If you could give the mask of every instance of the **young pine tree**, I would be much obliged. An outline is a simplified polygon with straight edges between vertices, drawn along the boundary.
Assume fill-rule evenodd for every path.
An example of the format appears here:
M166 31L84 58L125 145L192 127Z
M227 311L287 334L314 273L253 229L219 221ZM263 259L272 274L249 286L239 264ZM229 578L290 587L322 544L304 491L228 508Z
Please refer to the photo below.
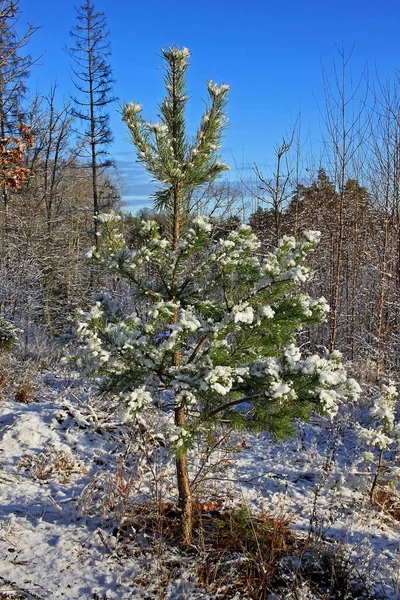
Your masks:
M114 214L100 215L98 220L102 233L98 247L88 253L129 283L137 309L127 315L106 293L100 297L90 312L83 313L79 328L82 341L80 364L89 371L101 376L103 388L119 395L131 420L140 414L173 405L174 422L171 427L170 445L175 454L179 503L182 516L182 542L189 543L192 533L192 500L187 458L194 440L220 422L255 431L268 430L279 437L292 433L294 419L309 417L313 407L334 415L340 398L357 394L358 385L347 378L338 353L303 357L295 344L297 331L324 320L326 308L325 299L313 300L299 289L308 276L308 270L303 264L306 254L313 249L319 235L310 231L298 242L289 237L282 239L274 252L266 256L259 252L259 242L248 226L240 223L222 240L210 220L205 217L193 217L190 212L190 190L214 178L227 167L218 158L228 86L208 83L209 101L194 142L190 143L185 129L184 110L186 101L185 80L189 51L175 47L163 51L166 68L166 98L160 106L160 123L150 124L142 118L140 104L126 104L124 115L140 160L161 185L155 202L167 214L169 227L165 236L156 221L142 222L141 244L137 250L127 248L120 230L120 218Z

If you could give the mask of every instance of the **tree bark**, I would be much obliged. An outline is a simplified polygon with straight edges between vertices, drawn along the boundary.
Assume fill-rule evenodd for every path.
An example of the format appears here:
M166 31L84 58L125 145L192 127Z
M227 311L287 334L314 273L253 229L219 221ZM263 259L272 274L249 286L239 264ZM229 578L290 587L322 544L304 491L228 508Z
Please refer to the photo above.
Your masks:
M181 541L183 545L188 545L192 537L192 499L188 468L187 452L184 448L175 459L177 478L179 503L179 507L181 512ZM177 249L180 236L181 210L181 201L180 188L177 184L173 191L174 210L173 215L173 249ZM184 427L185 423L185 409L178 406L175 409L175 425L178 427ZM174 352L173 360L174 366L179 366L180 362L180 353L177 348ZM176 282L172 280L172 292L175 297L176 291ZM178 323L178 310L174 311L174 323Z
M188 468L187 453L186 450L176 457L176 468L179 499L179 506L181 513L181 541L183 545L187 545L190 543L192 536L192 503L191 488L189 479ZM185 423L185 412L183 408L175 408L175 425L182 427Z

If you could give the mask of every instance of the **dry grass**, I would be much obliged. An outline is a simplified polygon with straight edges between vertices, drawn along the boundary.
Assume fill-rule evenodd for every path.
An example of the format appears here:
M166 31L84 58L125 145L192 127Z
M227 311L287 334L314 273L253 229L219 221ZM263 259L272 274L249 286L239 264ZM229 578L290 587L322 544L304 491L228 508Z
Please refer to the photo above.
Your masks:
M298 600L307 597L324 600L377 599L377 596L371 596L365 574L360 574L344 545L321 542L316 544L293 533L291 529L291 517L284 514L273 516L265 512L254 515L246 505L233 509L224 508L222 499L213 499L208 502L196 502L193 515L194 531L192 547L180 549L179 530L179 511L172 502L144 502L130 506L130 513L113 532L117 539L118 554L121 558L147 550L140 547L140 539L146 540L146 549L157 555L157 545L161 550L166 545L177 550L184 559L190 558L199 586L219 599L230 600L244 598L251 600L267 600L272 592L276 594L273 598ZM304 596L305 589L312 595Z
M32 383L29 379L24 380L16 387L14 395L14 400L17 402L27 404L33 401L34 397L34 387Z
M391 516L394 520L400 521L400 497L398 493L388 487L378 487L375 491L374 495L373 506L387 514Z
M46 481L54 477L61 483L69 483L72 474L77 473L84 474L88 471L73 458L71 454L62 450L58 450L49 444L43 451L36 455L26 455L20 462L20 467L24 468L29 471L34 478L42 481Z
M198 571L199 580L202 586L213 591L220 598L246 597L259 600L265 600L273 588L279 562L281 558L296 551L297 541L290 529L290 518L283 515L276 517L263 513L256 516L252 515L248 507L244 505L236 509L224 510L218 515L211 516L205 513L202 518L203 528L202 532L206 553L206 557Z

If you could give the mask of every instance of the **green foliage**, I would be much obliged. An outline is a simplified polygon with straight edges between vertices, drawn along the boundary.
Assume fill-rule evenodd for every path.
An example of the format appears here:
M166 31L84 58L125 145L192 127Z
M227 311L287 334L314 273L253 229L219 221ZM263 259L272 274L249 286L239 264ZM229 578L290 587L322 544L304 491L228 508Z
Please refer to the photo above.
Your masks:
M186 427L172 428L172 443L177 449L190 447L194 434L218 422L228 422L235 427L259 431L268 429L278 438L292 433L294 420L308 418L314 408L333 415L341 398L358 395L357 383L347 379L339 354L303 356L295 344L298 331L323 321L327 308L325 299L314 300L300 290L309 273L304 261L318 239L318 234L307 232L300 241L285 237L274 251L264 257L259 251L259 243L247 225L240 225L223 239L214 239L212 225L207 218L195 218L174 251L171 241L163 236L159 224L151 221L142 223L141 236L143 244L137 251L124 247L119 218L112 214L99 216L102 233L98 251L92 250L93 257L131 285L133 298L140 299L142 313L125 314L108 294L101 295L91 311L82 314L80 333L83 344L79 360L82 367L102 377L102 387L118 394L127 410L127 418L134 418L143 411L154 409L155 400L160 407L184 407L188 416ZM176 351L180 354L179 366L173 362ZM170 285L174 276L175 286Z
M226 118L224 113L229 86L208 82L208 90L209 102L203 115L194 142L190 140L185 127L185 109L188 98L186 89L185 76L189 63L190 54L187 48L180 49L174 47L161 50L165 66L165 76L166 96L159 106L159 123L146 122L142 116L142 106L135 102L126 103L123 109L123 119L128 126L132 136L132 141L138 152L138 159L159 184L159 188L155 196L154 203L156 210L165 212L172 222L177 199L177 190L179 190L181 215L190 213L190 194L192 190L214 180L219 174L229 168L225 163L221 162L218 154Z
M277 437L287 436L292 430L294 420L307 418L314 408L330 415L335 414L340 399L357 395L359 389L356 383L348 380L338 353L304 357L295 344L297 335L302 329L322 323L328 308L324 298L314 300L300 290L310 274L304 261L320 238L318 232L306 232L300 240L284 236L273 252L265 255L250 227L240 222L230 223L230 230L221 236L221 227L205 217L191 215L188 200L192 189L214 179L226 167L217 157L225 120L224 111L229 87L208 82L209 103L193 143L185 131L185 109L187 98L185 79L189 56L188 50L174 47L162 51L166 69L166 96L160 107L160 123L152 124L142 119L142 106L133 101L124 107L123 117L129 128L140 160L151 175L159 182L165 223L146 220L135 230L138 242L133 250L126 246L119 217L111 213L100 215L97 220L101 234L99 242L90 255L131 287L135 311L125 314L108 293L101 295L92 310L82 314L79 330L82 341L80 365L101 378L102 388L118 395L129 419L141 418L157 406L172 416L170 444L177 453L184 455L197 434L201 435L216 423L229 423L236 428L271 431Z
M23 332L14 326L13 324L7 321L0 315L0 351L6 351L11 350L18 340L19 334Z

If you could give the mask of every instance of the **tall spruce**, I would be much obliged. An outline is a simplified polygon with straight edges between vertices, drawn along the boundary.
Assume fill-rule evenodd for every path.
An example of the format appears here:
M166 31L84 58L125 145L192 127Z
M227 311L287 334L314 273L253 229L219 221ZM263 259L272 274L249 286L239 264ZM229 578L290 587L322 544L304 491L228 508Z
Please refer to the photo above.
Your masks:
M72 69L73 73L73 82L78 94L72 97L74 104L73 115L85 123L84 131L79 134L82 144L81 156L90 161L92 177L92 188L95 242L97 245L97 224L96 217L103 208L99 190L99 173L111 163L107 148L112 142L112 134L109 123L109 115L106 111L107 106L116 100L112 93L114 82L111 67L109 63L110 52L109 32L107 28L105 13L96 11L93 0L88 0L77 9L77 21L70 34L74 42L73 46L68 49L75 65Z
M221 228L207 217L191 215L189 190L212 180L227 167L218 157L225 117L224 111L229 87L208 83L209 102L194 141L190 142L186 131L184 109L186 103L185 78L189 55L188 49L173 48L162 51L166 69L166 97L160 106L160 123L150 124L141 117L142 107L135 102L125 105L124 116L141 162L160 184L156 203L169 216L167 232L155 221L143 221L140 233L141 245L133 250L127 248L120 227L120 217L114 214L99 214L98 221L101 226L100 244L88 254L130 285L134 309L125 312L108 293L100 296L91 310L82 314L79 328L82 344L77 364L100 377L102 389L118 396L129 419L142 419L160 409L171 416L169 446L175 454L176 470L183 543L188 545L192 536L192 490L187 458L195 443L219 424L257 431L268 430L279 436L289 435L295 418L307 418L314 408L334 415L339 398L357 395L359 387L347 377L338 353L303 357L295 342L298 331L325 319L326 301L322 298L313 300L299 289L309 274L303 260L319 238L317 232L309 232L298 242L288 237L281 240L273 252L265 255L249 226L239 223L221 238Z

